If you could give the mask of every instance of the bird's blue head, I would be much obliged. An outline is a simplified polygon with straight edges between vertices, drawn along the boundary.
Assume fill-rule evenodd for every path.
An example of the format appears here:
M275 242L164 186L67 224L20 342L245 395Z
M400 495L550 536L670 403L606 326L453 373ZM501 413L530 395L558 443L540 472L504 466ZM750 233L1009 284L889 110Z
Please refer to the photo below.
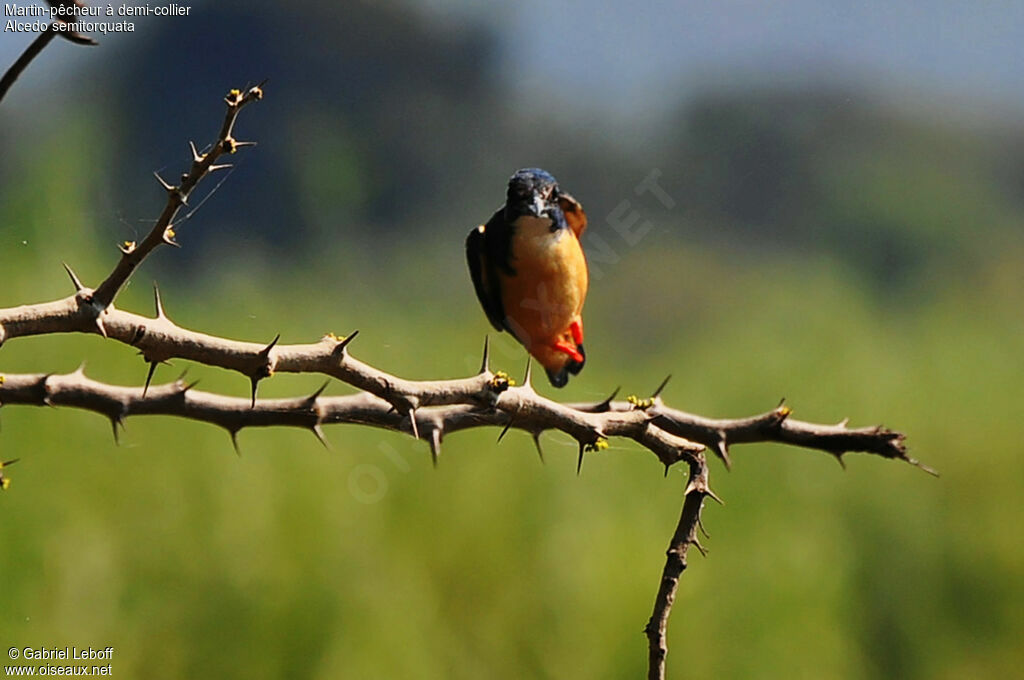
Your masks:
M550 173L538 168L525 168L518 171L509 179L506 202L506 219L511 222L523 215L538 217L549 217L559 223L564 222L558 202L559 190L557 181Z

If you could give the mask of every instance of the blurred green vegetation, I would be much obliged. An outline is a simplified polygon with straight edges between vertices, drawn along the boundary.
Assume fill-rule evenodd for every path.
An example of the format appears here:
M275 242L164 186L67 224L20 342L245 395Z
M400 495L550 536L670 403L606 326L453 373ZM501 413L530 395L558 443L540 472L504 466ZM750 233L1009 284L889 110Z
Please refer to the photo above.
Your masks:
M1020 409L1024 401L1022 131L953 127L832 92L713 92L682 107L655 147L631 155L604 139L499 108L483 45L467 38L435 38L429 53L485 55L444 60L408 77L436 107L431 126L410 128L401 121L426 105L399 106L387 95L410 56L388 62L367 57L349 73L316 72L332 84L374 75L360 99L343 90L290 107L308 84L287 78L239 124L261 142L213 200L180 230L183 250L158 252L117 303L136 312L151 309L149 280L159 278L168 313L181 325L231 337L299 343L360 328L354 355L406 378L455 377L473 372L487 327L463 268L463 234L500 202L505 176L536 153L590 209L593 233L615 254L598 261L587 308L588 366L559 399L601 399L615 386L643 395L672 372L665 399L685 410L726 417L760 413L785 397L801 420L887 425L908 433L911 453L943 473L937 481L909 466L851 454L844 473L828 455L771 445L736 447L733 473L714 465L711 483L727 505L706 508L708 558L692 555L670 624L669 677L782 678L1012 678L1024 662L1024 549L1017 526L1024 469ZM333 427L329 453L304 431L243 431L239 458L223 431L174 419L132 419L118 448L103 418L66 409L4 408L0 458L21 458L0 501L0 640L11 646L113 646L115 678L621 678L642 676L646 661L643 635L685 482L679 469L665 479L654 456L622 441L588 458L577 479L574 444L564 436L545 434L546 466L520 432L495 445L496 430L451 435L435 471L425 446L399 435L358 427ZM179 168L185 139L215 128L217 82L211 98L192 93L178 102L121 95L40 116L70 126L59 137L41 134L39 121L11 121L0 166L0 307L51 299L68 293L62 259L92 284L114 264L113 239L132 238L135 216L155 216L161 195L146 173L165 162ZM128 348L90 336L15 339L0 350L0 371L72 371L85 359L90 378L141 385L146 367ZM241 376L177 361L157 376L168 381L187 368L206 390L244 395L249 387ZM655 227L633 246L615 232L608 215L623 200ZM279 375L260 386L264 396L308 394L320 378ZM138 135L175 115L197 123L185 133L172 128L151 143L172 149L158 161ZM672 209L632 189L653 167L662 170ZM497 366L519 374L525 357L507 338L494 338ZM394 19L389 8L377 20L395 33L388 44L435 29ZM308 53L278 57L309 78L303 59L329 48L314 40ZM438 73L476 88L437 88L424 81ZM376 125L391 111L391 132ZM456 77L450 64L475 66Z

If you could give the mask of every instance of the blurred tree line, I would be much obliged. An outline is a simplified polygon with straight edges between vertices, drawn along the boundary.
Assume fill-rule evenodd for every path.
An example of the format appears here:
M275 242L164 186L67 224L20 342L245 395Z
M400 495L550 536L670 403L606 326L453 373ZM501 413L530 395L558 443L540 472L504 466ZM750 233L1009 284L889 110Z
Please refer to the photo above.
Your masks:
M502 57L495 36L484 26L445 20L400 2L323 3L306 0L249 11L246 2L219 2L201 7L205 19L183 25L162 21L114 85L107 106L118 111L120 146L136 150L119 165L116 203L127 215L148 216L154 203L139 187L159 158L173 174L183 161L182 141L206 132L217 94L241 75L268 79L269 98L259 115L245 122L242 135L259 140L258 168L205 207L203 220L218 227L188 237L256 241L278 253L300 257L340 233L375 248L440 229L454 239L501 203L504 179L517 167L536 164L550 169L584 200L594 224L599 224L653 167L664 171L662 182L684 208L667 227L688 239L728 243L740 247L829 252L883 287L908 284L925 265L982 262L1000 233L1019 231L1024 209L1024 129L956 128L933 121L925 111L899 111L866 93L829 86L771 90L709 90L680 104L659 129L612 131L584 111L567 112L540 100L535 108L506 105L512 98L500 69ZM181 72L166 57L184 51L205 54L206 69Z

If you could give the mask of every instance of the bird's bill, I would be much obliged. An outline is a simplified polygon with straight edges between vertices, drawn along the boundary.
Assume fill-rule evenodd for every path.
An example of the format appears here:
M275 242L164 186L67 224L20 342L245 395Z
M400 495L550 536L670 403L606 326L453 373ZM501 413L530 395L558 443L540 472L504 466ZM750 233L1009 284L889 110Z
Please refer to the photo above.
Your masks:
M542 217L549 208L547 201L539 194L534 194L531 202L528 206L530 214L536 217Z

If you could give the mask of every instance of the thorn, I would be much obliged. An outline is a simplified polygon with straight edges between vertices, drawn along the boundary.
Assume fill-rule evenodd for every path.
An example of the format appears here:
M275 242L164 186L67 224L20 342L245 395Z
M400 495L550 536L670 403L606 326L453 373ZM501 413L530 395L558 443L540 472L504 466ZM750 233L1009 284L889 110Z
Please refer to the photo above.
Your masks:
M533 432L532 436L539 458L542 464L546 463L545 462L544 454L541 445L540 440L541 432Z
M523 383L523 387L532 388L531 379L532 381L532 357L528 355L527 358L526 366Z
M672 377L670 373L662 382L657 388L651 396L651 399L655 399L658 398Z
M664 463L664 477L667 478L668 476L671 464L669 463Z
M719 437L714 443L712 448L714 453L722 460L728 472L732 470L732 465L728 450L727 442L724 433L719 433Z
M71 280L75 288L76 293L80 292L85 288L75 273L66 262L61 262L64 268Z
M259 356L268 357L270 352L280 339L281 335L277 334L273 340L265 347L259 352Z
M232 444L236 454L239 457L241 457L241 452L237 438L238 430L234 429L229 429L229 432L231 439Z
M234 165L230 163L225 163L221 164L213 164L208 167L208 172L215 172L219 170L230 169L234 167Z
M100 317L96 317L95 322L96 328L97 326L98 331L104 338L108 337L104 322Z
M310 429L314 435L323 446L326 450L330 451L331 449L330 445L325 436L320 424L318 422Z
M149 367L147 375L145 382L142 396L145 398L146 396L157 366L159 362L153 361L149 363Z
M580 441L579 446L578 458L576 472L578 477L580 475L584 454L584 444Z
M720 505L724 506L725 504L723 500L721 500L709 487L704 490L704 495L710 498L716 502Z
M594 407L594 412L607 412L610 408L611 404L620 391L621 386L619 386L605 399Z
M831 452L841 467L844 471L848 468L843 458L844 452Z
M123 419L119 416L112 416L110 418L112 429L113 436L115 441L115 445L120 445L120 441L118 428L119 424L123 429Z
M86 366L86 362L82 361L76 369L72 372L71 376L85 377L84 373Z
M177 188L171 185L164 180L159 174L159 173L154 171L153 174L162 187L169 193L177 191Z
M183 385L181 389L181 394L184 394L191 390L199 384L200 380L197 379L189 383Z
M154 292L154 301L156 318L161 319L167 319L162 303L161 295L157 284L154 280L153 286Z
M173 228L168 227L164 232L161 237L162 243L171 247L180 248L180 244L173 239L175 234Z
M786 397L782 397L779 402L776 408L780 408L784 406L786 401Z
M319 397L321 396L328 386L330 381L325 381L323 385L310 395L307 397L306 401L312 406Z
M848 417L842 419L838 424L837 422L837 427L841 428L845 428L848 425L849 419Z
M257 391L257 387L259 382L261 378L254 376L250 376L251 388L251 408L254 408L255 406Z
M915 459L907 457L909 458L904 459L910 464L935 477L939 479L940 475L938 471L922 463Z
M441 445L442 433L440 428L436 427L431 431L430 448L433 467L436 469L438 465L438 461L441 450Z
M509 421L502 430L497 439L495 444L500 444L502 440L512 426L514 420L510 419Z
M703 524L702 520L698 515L697 521L697 525L700 531L707 539L711 538L709 534L706 530Z
M412 432L413 437L418 440L420 439L417 421L416 416L416 412L414 408L410 408L407 414L410 420L410 425Z
M199 163L203 160L204 156L200 154L196 147L194 143L190 139L189 146L191 151L193 155L193 160L195 163Z
M496 441L499 445L504 437L514 424L515 419L519 412L519 407L509 418L509 421L502 430L498 437Z
M704 548L696 537L689 539L689 543L695 547L700 552L703 557L707 557L707 552L705 548Z
M696 491L700 491L697 485L692 476L684 490L684 498L688 496L692 493Z
M482 374L489 372L489 336L485 334L485 341L483 351L483 355L480 372Z
M358 329L353 331L339 342L334 349L334 353L342 353L346 348L356 337L360 332Z
M19 462L20 458L16 458L11 460L0 462L0 469L3 469L5 467L13 464Z

